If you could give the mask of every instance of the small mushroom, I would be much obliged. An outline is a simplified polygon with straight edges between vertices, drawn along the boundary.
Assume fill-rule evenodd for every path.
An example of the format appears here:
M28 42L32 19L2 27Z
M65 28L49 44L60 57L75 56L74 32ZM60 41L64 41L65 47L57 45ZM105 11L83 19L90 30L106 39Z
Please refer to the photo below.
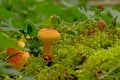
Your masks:
M19 69L25 65L27 62L28 64L28 60L30 57L29 53L24 51L22 51L13 56L9 59L9 62L13 68Z
M42 56L45 61L48 61L53 59L53 56L51 46L51 42L54 41L58 40L60 38L60 34L57 30L46 28L42 28L44 29L40 29L38 33L38 39L43 41L44 45L43 52Z
M97 5L98 9L103 9L103 4L102 3L98 3Z
M106 22L103 20L99 20L97 21L98 29L102 29L106 28Z
M7 48L7 53L10 55L14 55L21 51L22 50L20 50L10 47L11 48Z

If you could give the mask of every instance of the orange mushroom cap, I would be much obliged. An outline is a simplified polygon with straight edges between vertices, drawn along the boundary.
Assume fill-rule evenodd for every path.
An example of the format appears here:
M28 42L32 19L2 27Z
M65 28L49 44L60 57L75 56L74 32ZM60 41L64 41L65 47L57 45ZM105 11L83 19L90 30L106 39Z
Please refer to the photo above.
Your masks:
M38 39L40 39L40 40L49 42L58 40L60 38L60 34L57 30L46 28L42 28L44 29L40 29L40 31L38 33Z
M18 53L17 54L9 59L9 63L13 66L11 67L18 69L24 66L28 61L28 59L30 56L28 52L23 51Z
M97 23L98 27L101 28L105 28L106 26L106 22L103 20L98 20Z
M22 51L14 48L9 47L11 48L7 48L7 53L10 55L14 55Z

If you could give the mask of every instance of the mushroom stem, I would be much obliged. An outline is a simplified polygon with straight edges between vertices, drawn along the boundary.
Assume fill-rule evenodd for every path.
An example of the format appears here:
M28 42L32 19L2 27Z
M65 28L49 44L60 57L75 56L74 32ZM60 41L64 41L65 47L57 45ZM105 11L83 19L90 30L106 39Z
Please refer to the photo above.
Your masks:
M48 61L46 60L52 60L53 58L52 50L51 46L51 42L44 42L43 55L44 60Z

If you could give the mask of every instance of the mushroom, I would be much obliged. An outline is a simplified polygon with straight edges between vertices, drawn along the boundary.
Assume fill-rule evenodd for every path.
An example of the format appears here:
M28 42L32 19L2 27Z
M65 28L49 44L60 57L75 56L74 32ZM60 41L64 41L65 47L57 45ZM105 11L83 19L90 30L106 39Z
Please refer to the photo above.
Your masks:
M25 65L26 65L27 62L28 64L28 60L30 57L29 53L24 51L22 51L13 56L9 59L9 62L13 68L19 69Z
M11 48L7 48L7 53L10 55L14 55L21 51L22 50L20 50L10 47Z
M99 29L103 29L106 28L106 22L103 20L98 20L97 23Z
M38 33L38 39L43 41L44 45L43 52L42 56L45 61L48 61L53 59L53 56L51 46L51 42L54 41L58 40L60 38L60 34L57 30L46 28L42 28L44 29L40 29Z
M98 3L97 5L98 9L103 9L103 7L102 3Z

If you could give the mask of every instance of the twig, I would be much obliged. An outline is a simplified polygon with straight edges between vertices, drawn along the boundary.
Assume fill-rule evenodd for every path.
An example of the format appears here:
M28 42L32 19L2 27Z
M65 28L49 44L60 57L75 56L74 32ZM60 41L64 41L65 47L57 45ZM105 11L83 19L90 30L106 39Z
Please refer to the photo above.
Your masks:
M0 52L0 54L2 54L6 53L6 50L4 50Z
M120 66L117 66L113 68L105 74L99 77L98 78L98 79L102 79L108 76L108 75L119 67L120 67Z

